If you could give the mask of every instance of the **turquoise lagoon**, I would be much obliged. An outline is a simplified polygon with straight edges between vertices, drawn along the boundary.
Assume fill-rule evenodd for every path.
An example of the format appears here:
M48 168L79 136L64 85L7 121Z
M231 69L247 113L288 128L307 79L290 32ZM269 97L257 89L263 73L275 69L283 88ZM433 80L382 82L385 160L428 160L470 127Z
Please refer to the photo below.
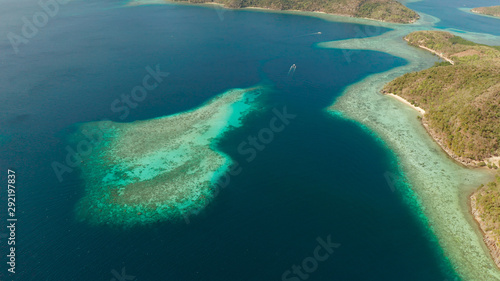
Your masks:
M20 218L19 273L16 280L109 280L122 271L141 280L283 280L283 274L312 254L320 237L342 245L313 271L307 273L310 280L498 280L497 272L467 211L467 194L490 175L465 169L452 162L427 136L417 119L417 113L378 91L385 82L404 73L430 67L437 58L423 51L407 46L400 38L413 30L448 27L439 25L439 14L422 14L422 20L411 26L396 25L325 15L222 10L213 8L166 5L125 6L119 1L75 1L67 4L57 17L15 55L7 41L1 41L2 103L2 124L0 134L6 136L0 158L18 171L23 189L19 194ZM188 221L179 218L182 214L146 217L147 211L137 209L125 210L130 215L102 216L80 212L98 201L86 201L107 173L111 183L123 174L154 176L155 172L126 164L145 161L142 154L132 160L110 163L119 174L101 170L100 153L106 153L124 141L132 149L169 152L167 148L159 148L160 140L148 143L153 136L142 128L155 124L168 136L169 128L161 127L161 122L203 109L216 97L262 84L266 92L236 126L227 127L228 115L218 116L211 137L202 141L206 154L216 153L242 169L221 191L203 194L210 199L197 206ZM95 147L86 160L58 181L51 165L54 161L65 163L66 148L85 138L79 131L103 121L114 123L120 134ZM109 106L142 82L146 67L158 64L171 74L122 120ZM285 108L296 117L268 143L255 149L255 158L237 148L269 126L276 111ZM466 37L487 43L499 42L493 26L483 34L473 26L466 32L453 23L449 27ZM32 1L7 3L4 7L21 6L19 17L33 10ZM8 27L2 27L2 32L21 30L22 23L10 14ZM149 137L140 141L125 133L139 132ZM287 74L292 63L298 66L292 77ZM224 167L218 174L208 176L228 176ZM230 162L221 162L212 171ZM157 170L165 169L159 160Z

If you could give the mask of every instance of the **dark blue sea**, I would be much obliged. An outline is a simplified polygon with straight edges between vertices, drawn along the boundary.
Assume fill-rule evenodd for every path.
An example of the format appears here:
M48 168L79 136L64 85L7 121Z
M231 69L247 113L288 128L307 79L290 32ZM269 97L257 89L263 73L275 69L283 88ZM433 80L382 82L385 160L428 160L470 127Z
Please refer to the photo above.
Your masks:
M431 15L439 19L439 21L434 25L438 28L447 29L453 29L458 32L469 32L484 33L499 36L500 34L500 19L466 12L458 8L469 9L479 7L483 7L500 5L500 0L423 0L415 2L407 3L405 5L414 10Z
M17 54L8 38L9 32L22 35L23 15L29 20L41 8L33 1L6 1L0 8L0 107L1 227L0 234L2 251L0 280L134 280L159 281L314 280L454 280L455 273L425 224L417 219L398 192L393 192L384 176L387 172L403 177L394 154L385 144L358 124L327 113L324 109L333 103L345 87L370 75L406 64L404 60L380 52L366 51L352 52L348 60L342 50L316 48L315 43L358 37L361 29L373 36L389 30L354 24L328 22L312 17L200 7L161 5L125 7L118 1L78 1L60 5L60 10L25 43L19 43ZM227 133L218 143L218 148L240 164L242 172L233 178L206 209L185 222L162 223L125 229L91 225L77 221L74 211L75 205L85 192L78 168L64 174L59 182L51 164L65 161L68 138L75 124L106 119L121 122L129 122L173 114L197 107L211 98L230 89L250 87L263 84L268 90L262 108L246 119L243 126ZM284 109L297 117L249 162L237 150L238 145L268 125L275 109ZM171 74L124 118L111 108L112 103L141 83L149 66ZM7 168L16 172L16 275L7 273L6 189ZM294 74L288 75L291 64L298 66ZM320 246L322 261L314 256ZM322 247L330 242L336 247Z

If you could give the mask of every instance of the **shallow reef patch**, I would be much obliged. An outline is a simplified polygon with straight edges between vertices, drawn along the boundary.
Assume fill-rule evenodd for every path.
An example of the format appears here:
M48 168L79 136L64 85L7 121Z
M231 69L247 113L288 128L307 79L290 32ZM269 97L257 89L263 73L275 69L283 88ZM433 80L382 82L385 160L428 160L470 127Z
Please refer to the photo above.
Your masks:
M215 184L219 177L227 171L232 163L231 159L215 147L216 141L229 129L241 126L242 119L255 109L256 100L262 91L258 88L250 89L233 89L214 98L205 104L193 110L155 119L125 123L117 123L106 121L81 124L77 130L89 132L105 128L102 138L91 155L82 160L81 173L85 183L85 195L76 206L77 217L92 224L104 224L122 226L127 226L179 219L191 212L205 207L214 196Z

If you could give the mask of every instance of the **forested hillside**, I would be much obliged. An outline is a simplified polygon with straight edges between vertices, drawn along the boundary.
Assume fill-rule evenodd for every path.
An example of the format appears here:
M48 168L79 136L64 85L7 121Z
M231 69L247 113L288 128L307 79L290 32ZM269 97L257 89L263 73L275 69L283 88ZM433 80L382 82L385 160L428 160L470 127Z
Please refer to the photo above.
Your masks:
M186 1L192 3L207 3L214 2L222 4L230 8L259 7L280 10L289 10L312 11L331 13L356 17L367 18L390 22L403 23L410 23L416 21L419 17L417 13L401 4L400 2L393 0L303 0L173 0L176 1Z
M473 12L481 14L493 16L500 17L500 6L492 6L490 7L480 7L472 9L472 13Z
M418 31L410 34L404 38L412 45L429 48L453 62L454 66L448 62L438 63L434 67L418 72L408 73L392 81L386 85L383 91L401 96L413 104L422 108L426 111L422 121L432 136L453 156L458 160L471 165L485 165L484 160L500 154L500 48L477 44L446 32L434 31ZM489 163L490 167L496 167L497 163Z

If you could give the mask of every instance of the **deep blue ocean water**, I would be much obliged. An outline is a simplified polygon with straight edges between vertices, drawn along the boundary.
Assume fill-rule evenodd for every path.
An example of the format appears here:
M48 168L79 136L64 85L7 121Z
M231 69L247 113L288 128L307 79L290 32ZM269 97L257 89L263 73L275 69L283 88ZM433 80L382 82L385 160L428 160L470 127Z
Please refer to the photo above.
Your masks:
M1 167L15 169L18 178L17 273L14 278L6 275L5 256L2 252L1 280L118 280L113 273L124 271L136 280L282 280L283 273L313 254L318 237L341 244L306 280L452 280L455 274L424 225L414 217L397 192L392 192L383 175L387 172L399 174L395 157L388 147L354 123L328 114L323 110L337 98L344 87L372 74L405 64L404 60L380 52L364 51L351 53L349 61L341 50L316 49L314 43L356 37L360 30L370 30L373 35L389 31L352 24L327 22L310 17L183 6L147 6L117 9L118 2L89 1L69 3L15 54L5 36L8 31L20 33L22 22L18 17L31 14L38 8L31 2L8 2L0 12L5 16L0 44L0 141ZM244 126L228 133L217 146L241 165L242 170L202 213L190 218L190 223L167 223L124 230L105 227L93 227L76 221L73 209L85 190L77 170L64 175L64 180L59 183L51 166L54 161L63 162L66 155L65 146L73 124L104 119L127 122L172 114L192 108L229 89L249 87L263 83L272 90L266 97L264 107L246 120ZM237 145L269 124L273 109L285 108L297 117L249 164L237 151ZM111 108L112 102L142 82L147 66L157 66L171 74L123 120ZM292 78L287 75L292 63L298 68ZM8 7L16 7L17 17L8 12Z
M470 32L485 33L498 36L500 33L500 19L491 17L468 13L458 9L461 8L471 8L491 6L500 5L500 0L427 0L423 0L417 2L407 3L406 6L417 11L431 15L440 19L440 20L436 25L437 28L450 28Z

